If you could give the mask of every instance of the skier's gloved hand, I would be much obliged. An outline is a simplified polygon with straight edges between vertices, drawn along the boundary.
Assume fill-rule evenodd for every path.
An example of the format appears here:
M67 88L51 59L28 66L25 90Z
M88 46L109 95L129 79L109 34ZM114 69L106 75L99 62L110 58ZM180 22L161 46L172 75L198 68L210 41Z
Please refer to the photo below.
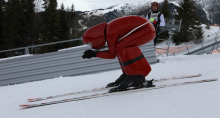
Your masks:
M156 25L157 25L157 21L154 21L153 24Z
M92 50L87 50L83 53L85 54L82 56L83 59L88 58L89 59L93 57L96 57L96 53L98 53Z
M158 29L160 23L156 21L155 21L152 23L156 30Z

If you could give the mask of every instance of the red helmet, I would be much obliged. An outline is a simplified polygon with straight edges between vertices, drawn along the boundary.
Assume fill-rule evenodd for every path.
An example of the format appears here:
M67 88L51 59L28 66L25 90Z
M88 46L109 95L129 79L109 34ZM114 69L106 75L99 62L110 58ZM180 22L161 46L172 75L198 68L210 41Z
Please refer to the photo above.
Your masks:
M105 31L106 23L101 23L103 24L99 24L90 28L85 32L83 36L83 40L84 44L88 44L92 45L93 50L94 49L98 49L104 46L106 41L105 38L105 33L104 33Z
M155 5L157 6L157 10L158 9L158 5L159 6L157 2L152 2L151 4L151 8L152 10L152 6Z

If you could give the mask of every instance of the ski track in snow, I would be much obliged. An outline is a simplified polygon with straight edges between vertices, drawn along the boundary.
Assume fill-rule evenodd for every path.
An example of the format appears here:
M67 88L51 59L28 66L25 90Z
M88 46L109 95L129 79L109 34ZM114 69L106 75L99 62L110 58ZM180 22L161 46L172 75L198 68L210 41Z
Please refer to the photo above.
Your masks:
M52 95L56 95L97 88L100 88L113 81L121 74L121 70L116 70L97 74L72 77L62 77L40 81L0 87L0 94L1 92L0 101L1 106L0 109L0 118L75 118L120 118L124 117L129 118L145 118L149 117L158 118L207 118L207 117L214 118L219 118L220 114L220 85L219 80L212 82L194 84L151 90L115 95L103 97L57 104L26 109L21 109L18 105L32 103L26 100L30 98L45 97ZM160 58L160 63L151 65L152 69L151 73L145 78L150 79L158 79L184 75L197 74L202 73L201 77L190 78L179 80L172 80L154 83L160 85L172 83L205 79L216 78L220 77L219 69L220 71L220 54L215 55L187 55L173 56ZM34 103L39 103L49 101L53 101L66 98L70 98L92 94L94 93L85 93L87 94L72 95L58 98L35 102Z

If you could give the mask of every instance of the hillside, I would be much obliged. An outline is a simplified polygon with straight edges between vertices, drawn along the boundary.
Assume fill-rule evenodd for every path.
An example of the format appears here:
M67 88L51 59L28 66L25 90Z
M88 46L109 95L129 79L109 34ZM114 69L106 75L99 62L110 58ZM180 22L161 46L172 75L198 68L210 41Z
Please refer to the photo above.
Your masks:
M141 0L143 1L136 2L132 2L121 4L114 5L104 9L103 8L97 9L90 11L83 11L85 12L79 11L75 11L77 12L77 16L76 20L75 25L80 32L80 35L82 35L86 30L87 29L95 25L105 22L107 22L107 23L116 18L129 15L137 15L141 16L146 17L146 14L150 12L150 5L153 0ZM209 12L207 12L207 9L213 6L212 5L208 0L197 0L198 7L197 11L199 16L200 16L200 22L205 23L207 23L209 18ZM174 18L174 16L177 12L177 10L181 1L182 0L169 0L169 10L172 18ZM161 8L163 1L164 0L158 0L159 4L159 9Z

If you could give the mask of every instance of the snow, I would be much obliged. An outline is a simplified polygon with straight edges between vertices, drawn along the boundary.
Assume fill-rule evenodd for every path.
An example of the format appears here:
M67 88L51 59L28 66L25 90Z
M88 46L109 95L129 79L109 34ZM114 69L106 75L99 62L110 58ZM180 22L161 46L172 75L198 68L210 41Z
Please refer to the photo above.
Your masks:
M82 24L83 20L79 20L78 23L80 24L81 28L81 29L78 30L81 31L87 29L88 29L88 27Z
M21 104L28 104L27 99L39 97L46 97L52 95L56 95L97 88L100 88L113 81L119 77L121 73L121 70L116 70L107 72L88 75L84 75L72 77L60 77L51 79L20 84L0 87L0 105L1 103L0 112L0 118L75 118L145 118L149 117L154 118L208 118L206 117L215 118L219 118L220 114L220 81L209 82L205 83L199 83L191 85L187 85L150 90L145 91L122 94L103 97L57 104L26 109L22 109L18 106ZM167 78L175 76L179 76L195 74L202 74L201 77L190 78L179 80L173 80L155 83L155 85L159 85L189 81L206 79L217 78L220 76L219 70L220 60L220 54L215 54L213 55L184 55L164 57L160 57L160 63L158 63L151 65L152 69L151 73L145 78L149 80L153 78L156 79ZM95 93L93 93L74 95L35 102L38 103L82 96ZM96 92L99 93L106 91Z
M216 33L219 33L220 27L216 26L210 26L210 29L205 29L206 25L204 24L200 25L203 27L204 35L206 40L209 40L212 36L216 37ZM210 37L208 37L209 34Z

